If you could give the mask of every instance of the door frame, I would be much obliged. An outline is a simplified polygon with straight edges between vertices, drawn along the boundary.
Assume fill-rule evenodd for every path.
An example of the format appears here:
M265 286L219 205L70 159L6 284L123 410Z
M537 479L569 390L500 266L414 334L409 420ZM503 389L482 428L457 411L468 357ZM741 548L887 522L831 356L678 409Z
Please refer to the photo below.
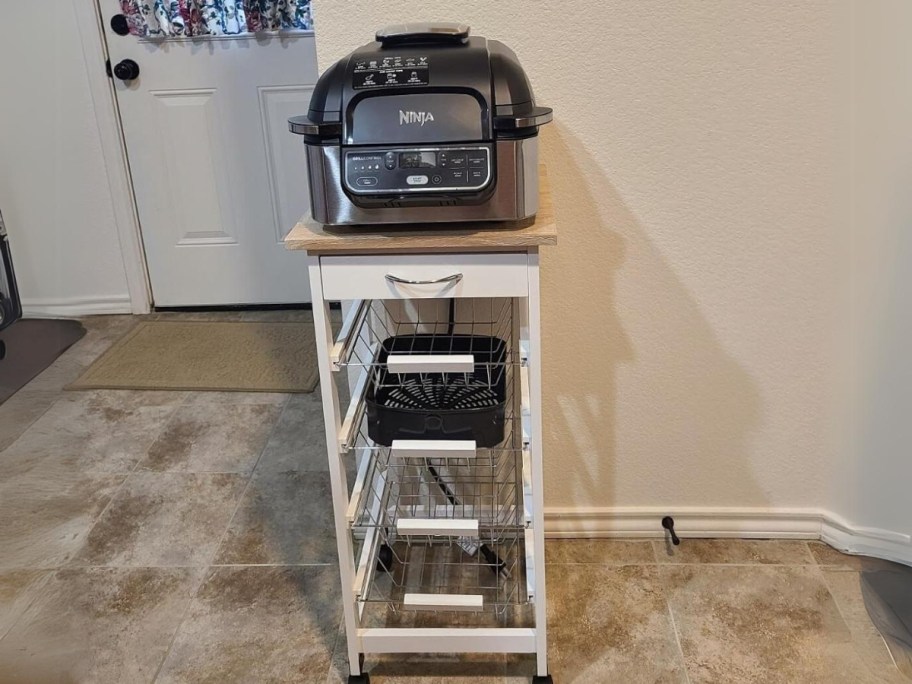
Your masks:
M87 70L88 79L105 165L111 201L133 314L149 313L153 303L151 285L149 280L139 218L134 195L133 184L116 96L111 78L106 75L105 65L109 54L102 23L104 19L99 1L72 0Z

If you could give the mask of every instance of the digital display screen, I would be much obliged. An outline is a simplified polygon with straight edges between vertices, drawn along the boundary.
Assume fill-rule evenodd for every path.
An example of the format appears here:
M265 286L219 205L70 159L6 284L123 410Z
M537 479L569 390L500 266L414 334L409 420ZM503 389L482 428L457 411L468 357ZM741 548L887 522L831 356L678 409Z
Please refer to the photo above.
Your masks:
M408 152L400 153L399 158L399 168L435 168L437 165L437 153L432 151L430 152Z

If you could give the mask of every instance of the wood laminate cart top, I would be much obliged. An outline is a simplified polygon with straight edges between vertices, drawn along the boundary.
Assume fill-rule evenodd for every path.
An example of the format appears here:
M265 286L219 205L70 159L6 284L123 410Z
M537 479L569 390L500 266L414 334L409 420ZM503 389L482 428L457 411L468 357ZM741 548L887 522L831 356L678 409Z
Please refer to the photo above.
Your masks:
M390 252L507 251L523 250L543 245L557 244L557 232L548 177L545 167L540 168L540 197L538 214L532 219L516 222L473 222L441 224L425 228L418 224L399 226L328 226L315 222L309 217L302 218L283 240L288 250L304 250L311 254L348 254Z

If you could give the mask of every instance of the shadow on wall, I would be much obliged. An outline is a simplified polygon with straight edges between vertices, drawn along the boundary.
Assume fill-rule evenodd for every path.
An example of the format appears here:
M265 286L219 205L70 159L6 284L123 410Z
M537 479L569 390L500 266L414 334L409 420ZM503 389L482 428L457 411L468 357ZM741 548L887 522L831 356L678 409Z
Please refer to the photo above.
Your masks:
M559 226L559 246L543 249L543 316L546 500L550 507L668 506L669 512L680 506L762 506L768 502L754 480L746 441L761 418L761 401L754 381L723 348L686 286L680 281L598 164L576 137L558 123L542 136ZM619 296L619 275L623 268L624 295Z

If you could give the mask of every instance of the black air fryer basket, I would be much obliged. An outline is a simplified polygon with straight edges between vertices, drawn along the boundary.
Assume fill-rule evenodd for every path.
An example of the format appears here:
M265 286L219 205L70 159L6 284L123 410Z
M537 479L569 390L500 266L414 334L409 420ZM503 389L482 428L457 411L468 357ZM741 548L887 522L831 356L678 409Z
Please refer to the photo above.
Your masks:
M369 437L376 443L389 446L394 439L426 439L475 440L478 447L487 448L494 447L503 441L506 398L506 343L498 337L475 335L441 335L417 334L390 337L383 342L377 358L378 366L371 379L366 398ZM440 373L392 373L387 370L386 361L390 354L428 354L439 355L472 354L474 358L474 372Z

